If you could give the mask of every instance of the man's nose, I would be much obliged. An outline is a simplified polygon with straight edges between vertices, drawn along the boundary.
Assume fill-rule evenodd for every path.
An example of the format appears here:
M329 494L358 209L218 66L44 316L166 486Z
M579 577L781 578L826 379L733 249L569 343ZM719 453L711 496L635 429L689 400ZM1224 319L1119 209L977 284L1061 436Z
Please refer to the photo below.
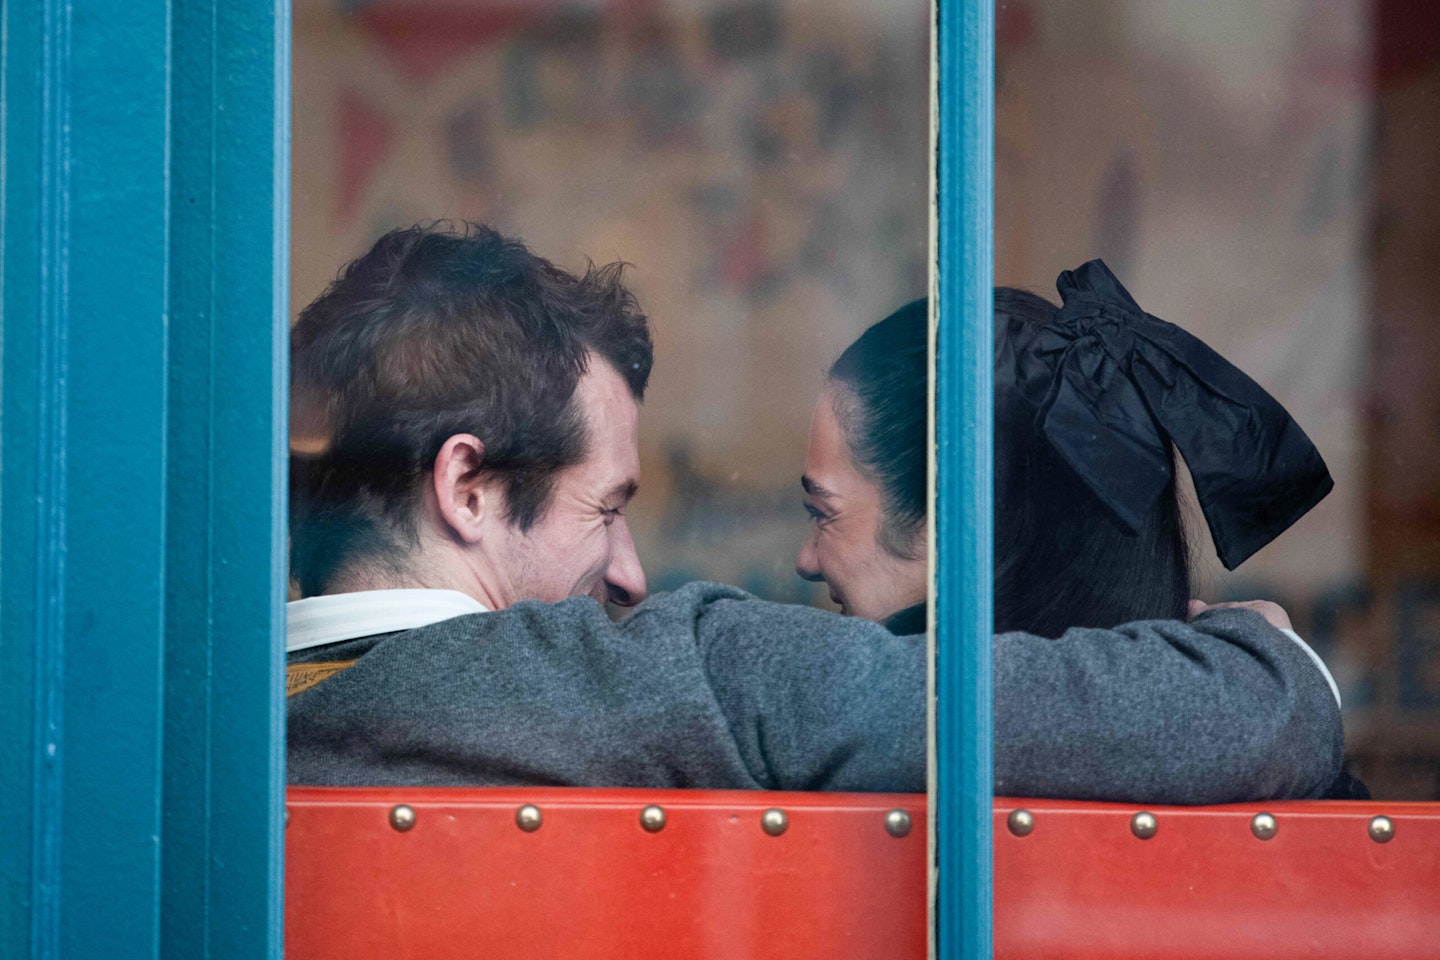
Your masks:
M823 582L824 578L819 566L815 543L816 533L812 528L802 545L797 560L795 568L796 572L802 579L813 582Z
M611 603L627 607L639 604L647 595L646 578L628 527L623 518L619 518L610 528L613 539L610 562L604 576L607 598Z

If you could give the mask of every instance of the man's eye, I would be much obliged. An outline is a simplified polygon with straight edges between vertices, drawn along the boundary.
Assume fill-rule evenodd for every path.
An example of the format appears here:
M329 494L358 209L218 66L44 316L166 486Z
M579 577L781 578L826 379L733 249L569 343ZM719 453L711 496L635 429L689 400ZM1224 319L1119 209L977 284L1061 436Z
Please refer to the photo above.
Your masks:
M602 517L605 524L610 525L618 518L623 516L623 511L619 508L607 508L602 511Z
M826 515L811 504L807 502L803 504L807 513L812 521L820 522L828 518Z

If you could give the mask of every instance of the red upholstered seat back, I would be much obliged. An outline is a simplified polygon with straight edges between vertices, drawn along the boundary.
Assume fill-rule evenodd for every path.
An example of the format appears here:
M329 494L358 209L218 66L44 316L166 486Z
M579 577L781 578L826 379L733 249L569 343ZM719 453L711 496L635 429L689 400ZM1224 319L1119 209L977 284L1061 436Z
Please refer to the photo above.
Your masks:
M926 941L926 841L924 796L575 789L290 789L287 835L286 956L291 960L314 958L446 960L450 958L554 958L562 960L657 958L924 957ZM898 839L885 829L888 810L909 809L914 828ZM414 827L403 833L392 828L388 815L397 802L414 810ZM765 833L761 818L770 807L784 810L788 826L777 837ZM517 827L517 810L527 803L539 808L543 822L531 833ZM664 810L665 826L652 834L641 825L641 811L652 804Z
M922 796L567 789L291 788L287 834L286 943L288 958L630 958L901 958L926 955L926 807ZM1293 803L1207 808L1153 808L1155 835L1140 840L1131 829L1137 807L1069 801L995 801L995 954L997 958L1440 957L1440 806L1415 804ZM1030 813L1033 828L1023 837L1009 829L1009 814L1021 806ZM1274 836L1259 840L1251 824L1261 810L1275 818ZM1371 819L1388 815L1393 836L1383 844L1371 838ZM522 830L516 814L527 804L539 809L539 828ZM663 810L663 827L647 831L641 817L647 806ZM784 832L766 833L764 814L783 810ZM900 815L907 811L912 829L897 838ZM392 826L392 810L403 803L414 817L397 816Z
M1079 802L997 800L995 810L995 954L996 958L1224 960L1284 960L1288 958L1440 958L1440 804L1295 802L1192 808L1150 808L1156 829L1149 839L1138 839L1131 825L1139 807ZM1007 826L1008 814L1019 806L1034 814L1030 835L1019 838ZM1386 815L1393 829L1389 841L1376 842L1369 830L1376 815ZM1276 829L1268 840L1256 836L1256 813L1269 813Z

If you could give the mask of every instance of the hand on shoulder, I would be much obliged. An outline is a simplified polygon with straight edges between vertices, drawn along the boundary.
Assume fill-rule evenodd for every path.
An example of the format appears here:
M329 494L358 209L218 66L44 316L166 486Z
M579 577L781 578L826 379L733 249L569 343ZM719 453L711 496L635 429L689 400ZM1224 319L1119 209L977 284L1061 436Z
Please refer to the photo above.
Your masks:
M1274 602L1260 600L1229 602L1210 604L1192 598L1188 604L1187 620L1193 620L1202 613L1211 610L1229 608L1238 608L1251 610L1260 614L1275 628L1283 630L1293 630L1292 624L1285 610Z

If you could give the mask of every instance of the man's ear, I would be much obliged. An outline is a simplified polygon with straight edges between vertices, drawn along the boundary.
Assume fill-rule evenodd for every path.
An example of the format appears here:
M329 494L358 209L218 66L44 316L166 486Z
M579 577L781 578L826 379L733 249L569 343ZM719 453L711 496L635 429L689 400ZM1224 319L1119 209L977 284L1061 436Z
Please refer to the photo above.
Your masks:
M484 444L472 434L456 434L447 440L436 456L432 479L438 509L442 518L460 540L467 543L479 541L486 509L484 474L483 468Z

